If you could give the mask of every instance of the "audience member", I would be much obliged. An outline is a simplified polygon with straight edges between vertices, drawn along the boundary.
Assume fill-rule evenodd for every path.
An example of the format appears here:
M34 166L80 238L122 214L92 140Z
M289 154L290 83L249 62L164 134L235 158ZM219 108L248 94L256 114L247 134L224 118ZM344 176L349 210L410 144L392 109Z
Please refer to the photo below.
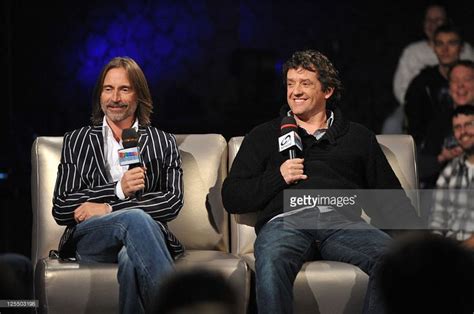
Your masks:
M33 291L32 287L33 269L31 262L28 258L22 255L13 253L0 254L0 283L1 281L0 296L0 300L13 299L31 299Z
M448 22L448 18L445 8L438 4L428 5L425 11L423 23L423 30L425 37L423 40L414 42L405 47L400 57L393 81L393 91L396 98L400 105L390 117L386 121L383 127L382 133L401 133L405 131L403 129L404 117L403 107L405 103L405 96L407 89L413 78L419 74L422 69L429 66L433 66L438 64L438 60L434 50L434 33L437 27ZM474 51L469 43L465 43L461 53L461 58L466 59L474 60Z
M444 169L437 180L434 202L429 222L430 227L438 232L461 241L467 246L474 250L474 106L470 105L458 106L454 111L452 119L452 126L455 138L463 152L460 156L451 160Z
M436 29L443 24L447 24L448 20L445 8L438 4L430 5L426 8L423 23L423 28L425 39L411 43L404 50L399 60L397 68L395 72L393 86L395 95L400 104L404 105L405 94L409 85L415 76L419 74L422 69L429 66L433 66L438 64L438 60L434 50L434 34ZM474 60L474 51L469 43L465 42L461 54L462 59Z
M455 106L459 106L469 104L474 106L474 62L469 60L460 60L453 65L448 73L449 85L450 94L453 100Z
M418 314L422 313L439 314L453 313L458 314L472 314L474 310L474 253L459 245L455 240L430 233L404 235L396 240L382 260L379 270L378 279L387 314Z
M413 79L407 91L405 109L407 120L408 133L413 136L417 147L420 184L421 188L433 188L443 164L437 158L442 149L445 138L450 133L451 125L449 120L453 107L448 88L448 72L451 66L458 61L463 42L460 32L453 24L446 24L437 28L434 37L434 49L439 61L438 65L426 68Z
M451 67L448 73L449 89L449 93L453 101L454 108L469 104L474 105L474 62L469 60L460 60ZM458 143L451 130L450 134L446 138L441 152L438 156L438 162L443 163L449 161L462 153L462 149L458 145ZM449 116L450 122L452 121L452 117Z
M4 253L0 255L0 300L5 301L13 301L17 300L33 302L33 269L31 261L26 257L22 255L14 253ZM25 305L21 304L21 307L6 307L0 308L0 313L18 313L16 314L24 313L26 314L35 313L35 306Z
M185 270L179 270L172 274L162 283L154 311L157 314L237 314L239 310L236 294L233 288L221 274L214 271L196 268Z

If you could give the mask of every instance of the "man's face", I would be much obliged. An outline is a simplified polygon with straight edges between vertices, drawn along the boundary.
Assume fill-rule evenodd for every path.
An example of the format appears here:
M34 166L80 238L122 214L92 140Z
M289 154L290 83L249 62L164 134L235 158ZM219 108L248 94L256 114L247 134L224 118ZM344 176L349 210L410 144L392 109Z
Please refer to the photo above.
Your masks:
M438 6L431 6L427 11L425 17L423 27L424 25L424 31L429 40L433 40L433 36L436 29L438 27L446 22L446 15L445 11L442 7Z
M130 83L128 77L126 70L123 68L112 68L107 73L104 80L100 100L101 108L108 120L126 127L130 127L135 119L135 112L137 108L137 96Z
M468 67L462 65L458 65L452 69L450 77L449 86L451 96L453 99L455 104L458 105L474 104L474 68Z
M464 151L471 151L474 147L474 115L466 115L460 114L453 118L453 129L454 135L459 144Z
M456 33L446 33L442 32L437 34L434 40L434 50L437 57L440 65L444 66L448 66L452 64L458 60L462 47L461 41L459 37Z
M287 101L294 115L295 115L302 120L306 120L310 118L326 108L326 102L333 92L332 88L325 92L322 91L322 86L317 77L317 73L313 71L310 71L300 67L296 69L289 69L287 73Z

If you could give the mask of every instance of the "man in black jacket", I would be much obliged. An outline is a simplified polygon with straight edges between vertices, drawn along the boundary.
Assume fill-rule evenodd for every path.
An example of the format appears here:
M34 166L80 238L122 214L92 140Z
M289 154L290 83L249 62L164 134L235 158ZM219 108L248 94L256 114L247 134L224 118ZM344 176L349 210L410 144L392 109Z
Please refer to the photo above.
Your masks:
M363 208L378 221L404 219L408 226L415 227L418 221L415 212L377 142L374 134L363 126L345 120L336 106L342 87L335 69L329 60L317 51L310 50L297 52L285 63L283 72L287 90L288 107L282 108L282 116L293 116L298 125L297 132L301 138L303 149L300 158L287 159L279 151L278 141L281 117L258 126L246 135L223 187L223 199L226 209L232 213L256 212L258 217L255 228L257 235L255 245L257 306L260 313L292 313L292 286L296 276L305 261L312 259L317 250L323 259L348 262L358 266L370 276L364 309L365 313L383 313L372 275L391 237L360 219L361 208L356 206L337 208L333 206L315 206L306 210L284 211L283 190L312 189L319 192L329 189L349 190L356 189L396 189L404 195L392 202L388 199L373 202ZM320 244L318 248L314 246L317 240Z
M458 61L463 46L463 42L460 30L450 24L446 24L437 28L434 35L434 50L439 62L438 65L427 67L413 79L408 88L405 99L405 109L408 133L413 136L417 146L420 183L420 187L428 189L435 187L436 180L446 161L460 154L460 150L445 150L445 156L439 156L447 138L451 135L451 117L453 106L449 93L448 82L448 72L451 66Z

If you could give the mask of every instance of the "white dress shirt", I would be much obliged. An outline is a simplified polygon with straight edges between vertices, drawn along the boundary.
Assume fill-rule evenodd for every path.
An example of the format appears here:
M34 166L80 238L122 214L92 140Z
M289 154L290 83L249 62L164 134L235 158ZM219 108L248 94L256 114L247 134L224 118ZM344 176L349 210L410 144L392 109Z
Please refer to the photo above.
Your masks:
M115 140L112 129L109 126L106 120L106 118L104 115L103 122L103 130L102 128L104 143L104 154L105 166L109 182L117 182L115 192L118 198L122 200L128 198L124 195L121 183L121 179L123 175L129 168L129 166L120 166L119 159L118 150L123 149L122 141L118 142ZM136 120L132 126L136 130L138 130L138 120Z

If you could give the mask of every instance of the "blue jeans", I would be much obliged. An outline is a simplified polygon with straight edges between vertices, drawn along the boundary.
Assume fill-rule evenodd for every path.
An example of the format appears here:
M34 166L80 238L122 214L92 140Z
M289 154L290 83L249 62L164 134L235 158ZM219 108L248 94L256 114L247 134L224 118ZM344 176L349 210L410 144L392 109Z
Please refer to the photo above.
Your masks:
M140 209L116 211L103 216L91 218L77 225L74 235L74 239L77 243L76 256L80 263L118 263L119 301L120 313L145 313L145 310L151 307L157 295L159 286L166 275L173 271L174 267L173 260L169 253L163 233L158 225L150 216Z
M385 233L364 222L351 222L335 211L321 214L313 209L311 215L304 211L289 217L275 219L265 224L260 231L255 242L256 272L256 288L258 313L293 313L293 283L304 262L312 260L318 253L322 259L349 263L357 266L370 276L364 304L364 313L384 313L383 306L379 292L375 287L376 283L374 274L380 258L385 251L391 238ZM312 219L314 228L308 229L308 219ZM320 243L319 250L316 246L316 240Z

